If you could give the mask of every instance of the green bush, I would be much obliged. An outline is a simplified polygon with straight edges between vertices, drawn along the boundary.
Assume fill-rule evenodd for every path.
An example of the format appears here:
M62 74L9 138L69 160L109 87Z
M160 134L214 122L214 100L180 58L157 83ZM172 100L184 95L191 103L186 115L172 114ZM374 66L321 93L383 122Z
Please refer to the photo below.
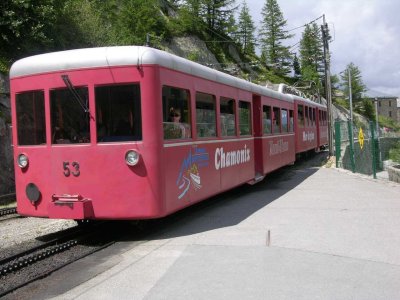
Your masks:
M395 146L391 149L389 151L389 159L391 159L393 161L400 163L400 142L397 142Z

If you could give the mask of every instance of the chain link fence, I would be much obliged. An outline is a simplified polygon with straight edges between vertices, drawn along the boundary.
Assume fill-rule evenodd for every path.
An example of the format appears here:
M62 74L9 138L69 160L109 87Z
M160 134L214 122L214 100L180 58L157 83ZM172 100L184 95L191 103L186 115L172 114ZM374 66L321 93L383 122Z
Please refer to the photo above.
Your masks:
M335 121L335 145L336 167L346 169L355 172L373 176L376 179L376 174L386 168L385 163L389 158L389 152L400 140L400 134L392 133L377 132L375 123L371 122L368 124L356 124L349 121Z
M355 172L374 176L376 179L376 173L382 170L382 159L379 140L377 134L374 123L370 122L368 126L364 125L355 124L349 121L335 121L335 141L336 163L336 167L343 168Z

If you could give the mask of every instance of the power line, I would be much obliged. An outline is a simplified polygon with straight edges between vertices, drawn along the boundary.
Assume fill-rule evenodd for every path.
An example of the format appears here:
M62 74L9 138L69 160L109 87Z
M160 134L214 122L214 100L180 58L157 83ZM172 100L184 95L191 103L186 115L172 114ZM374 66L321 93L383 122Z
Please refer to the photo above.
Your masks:
M321 16L311 21L310 22L298 27L288 30L287 32L290 32L304 27L315 22L323 17L323 15L321 15Z

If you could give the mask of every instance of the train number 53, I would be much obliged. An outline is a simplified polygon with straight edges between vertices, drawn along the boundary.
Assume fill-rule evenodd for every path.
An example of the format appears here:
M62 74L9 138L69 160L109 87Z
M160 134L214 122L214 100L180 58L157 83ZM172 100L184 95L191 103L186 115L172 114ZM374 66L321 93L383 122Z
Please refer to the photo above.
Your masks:
M75 162L75 161L70 164L70 162L66 161L63 162L64 175L67 177L68 177L72 174L73 176L78 177L80 174L80 166L78 162Z

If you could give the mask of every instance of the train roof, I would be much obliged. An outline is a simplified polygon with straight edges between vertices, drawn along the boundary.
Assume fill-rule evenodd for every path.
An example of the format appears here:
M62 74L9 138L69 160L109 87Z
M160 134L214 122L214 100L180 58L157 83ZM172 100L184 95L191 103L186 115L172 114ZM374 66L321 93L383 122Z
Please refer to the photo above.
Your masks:
M87 48L63 51L37 55L21 59L15 62L12 66L10 72L10 79L19 77L52 72L90 68L135 65L133 66L157 65L221 83L250 91L257 94L273 97L284 101L293 102L293 97L247 81L224 73L199 64L166 52L152 48L139 46L116 46L112 47Z
M326 108L326 106L320 103L318 103L309 99L300 97L301 96L293 95L292 96L293 100L296 101L301 101L305 103L310 105L315 106L322 108Z

